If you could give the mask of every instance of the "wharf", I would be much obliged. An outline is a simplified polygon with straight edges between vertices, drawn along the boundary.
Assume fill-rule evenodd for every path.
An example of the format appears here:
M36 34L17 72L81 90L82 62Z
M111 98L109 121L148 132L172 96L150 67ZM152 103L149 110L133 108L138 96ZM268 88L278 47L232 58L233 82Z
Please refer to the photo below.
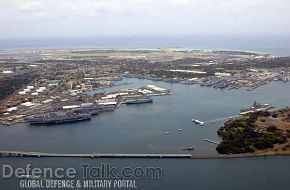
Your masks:
M214 144L215 144L219 145L220 143L209 139L205 139L203 140Z

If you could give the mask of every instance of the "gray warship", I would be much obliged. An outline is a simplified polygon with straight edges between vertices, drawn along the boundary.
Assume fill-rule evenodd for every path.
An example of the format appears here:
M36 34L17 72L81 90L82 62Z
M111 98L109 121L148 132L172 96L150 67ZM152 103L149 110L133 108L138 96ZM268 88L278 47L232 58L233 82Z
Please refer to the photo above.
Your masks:
M91 114L83 113L79 113L67 111L58 111L56 112L51 112L47 113L28 116L25 119L25 121L31 124L55 124L73 122L82 121L91 119Z

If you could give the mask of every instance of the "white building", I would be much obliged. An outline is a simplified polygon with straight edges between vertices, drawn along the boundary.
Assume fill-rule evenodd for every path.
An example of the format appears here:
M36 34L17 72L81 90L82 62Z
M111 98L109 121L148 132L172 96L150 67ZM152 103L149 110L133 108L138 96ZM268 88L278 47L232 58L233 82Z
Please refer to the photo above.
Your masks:
M12 74L13 72L14 71L6 70L2 72L4 73L2 74Z
M31 89L30 90L34 89L34 86L27 86L27 89Z
M230 73L226 73L216 72L215 75L216 76L228 77L232 75Z
M12 108L9 108L5 111L9 112L16 111L19 109L16 107L10 107Z

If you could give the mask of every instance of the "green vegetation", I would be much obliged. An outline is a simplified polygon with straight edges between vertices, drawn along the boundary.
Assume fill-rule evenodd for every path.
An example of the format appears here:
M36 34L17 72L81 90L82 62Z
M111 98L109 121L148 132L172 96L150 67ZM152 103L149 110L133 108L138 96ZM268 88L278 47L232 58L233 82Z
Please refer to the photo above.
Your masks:
M241 118L227 121L218 131L217 134L222 137L223 140L216 148L219 153L224 154L233 154L254 152L257 150L261 150L269 148L273 148L275 144L282 144L287 142L287 134L282 131L275 126L270 126L265 130L258 130L256 123L258 117L263 116L270 116L269 112L259 112L248 115Z
M36 75L34 74L26 73L28 74L18 75L17 75L0 80L0 100L5 98L7 97L16 90L17 90L23 86L28 84L36 78Z

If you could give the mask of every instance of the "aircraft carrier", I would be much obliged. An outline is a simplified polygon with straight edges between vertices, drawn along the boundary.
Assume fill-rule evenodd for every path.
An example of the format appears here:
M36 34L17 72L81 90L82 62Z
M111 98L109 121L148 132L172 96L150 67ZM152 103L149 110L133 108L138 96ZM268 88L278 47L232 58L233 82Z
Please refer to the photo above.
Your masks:
M125 100L125 104L133 104L148 103L152 103L153 101L152 97L148 96L139 96L141 97L128 98Z
M91 118L91 114L83 113L79 113L67 111L60 111L56 112L53 112L28 116L25 119L25 121L31 124L57 124L62 123L75 122L79 121L88 120Z
M86 107L81 107L73 109L74 112L77 113L89 114L94 115L98 115L100 111L100 108L96 105L94 103L94 105Z

